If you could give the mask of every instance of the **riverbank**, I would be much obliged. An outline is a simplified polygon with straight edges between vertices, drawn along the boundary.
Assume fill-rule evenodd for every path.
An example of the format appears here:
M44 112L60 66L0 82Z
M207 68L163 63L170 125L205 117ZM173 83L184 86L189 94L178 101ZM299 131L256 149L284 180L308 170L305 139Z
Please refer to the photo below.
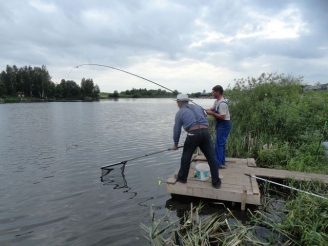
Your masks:
M82 100L72 99L48 99L30 98L4 98L0 99L0 104L17 103L37 103L56 102L91 102L98 101L100 100L86 99Z

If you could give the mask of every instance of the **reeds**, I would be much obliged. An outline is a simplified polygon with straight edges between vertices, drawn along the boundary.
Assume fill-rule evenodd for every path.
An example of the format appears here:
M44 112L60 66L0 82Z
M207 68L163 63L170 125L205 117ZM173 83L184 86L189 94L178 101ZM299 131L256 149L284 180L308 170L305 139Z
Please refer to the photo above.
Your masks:
M185 213L183 217L176 221L170 223L170 211L159 219L153 222L152 226L148 227L144 225L141 227L148 233L147 237L152 246L171 246L175 245L184 246L204 246L223 245L227 246L244 245L298 245L291 234L283 230L270 218L269 214L257 211L253 213L249 211L251 219L250 223L245 225L238 220L228 208L224 214L213 214L205 217L198 214L203 207L199 206L195 208L191 207L190 211ZM265 230L265 237L260 233L261 230Z

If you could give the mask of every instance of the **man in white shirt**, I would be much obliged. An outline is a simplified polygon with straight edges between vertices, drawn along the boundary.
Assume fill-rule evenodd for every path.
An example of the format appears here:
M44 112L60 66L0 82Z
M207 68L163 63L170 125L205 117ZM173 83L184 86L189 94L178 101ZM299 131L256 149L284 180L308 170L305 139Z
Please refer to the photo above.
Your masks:
M225 163L225 154L226 142L231 128L230 115L228 103L223 97L223 89L221 85L216 85L212 90L213 95L216 100L212 108L206 110L206 113L213 116L216 120L216 136L215 151L217 163L219 168L224 167Z

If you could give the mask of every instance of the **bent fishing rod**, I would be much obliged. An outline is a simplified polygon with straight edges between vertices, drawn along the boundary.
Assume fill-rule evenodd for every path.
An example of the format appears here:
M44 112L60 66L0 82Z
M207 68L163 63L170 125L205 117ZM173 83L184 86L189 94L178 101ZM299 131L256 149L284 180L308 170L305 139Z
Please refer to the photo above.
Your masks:
M135 160L149 156L164 152L169 151L174 149L171 148L167 149L151 153L146 154L141 156L135 157L128 160L123 161L116 163L104 166L99 169L106 169L110 168L114 166L121 165L121 164L126 165L126 163L130 161ZM183 148L183 146L180 146L176 148L180 149L178 148Z
M91 63L89 64L81 64L76 66L72 68L68 74L68 78L74 68L78 68L84 66L96 66L103 67L116 70L122 72L126 73L130 75L134 76L147 81L165 89L173 93L177 93L176 92L160 84L148 79L133 73L126 71L122 69L117 68L110 66L99 64ZM201 106L197 104L191 100L192 103L196 105L201 107ZM205 110L203 107L202 108Z
M97 66L104 67L112 69L129 74L130 75L135 76L142 79L152 83L163 88L172 92L173 94L174 92L174 91L155 82L143 77L130 72L126 71L122 69L117 68L110 66L99 64L82 64L78 65L72 68L68 75L69 78L69 75L74 68L78 68L84 66Z
M283 188L288 188L296 191L305 193L306 194L314 196L320 198L324 199L328 199L327 197L322 196L309 192L302 190L289 186L277 183L263 178L258 177L254 175L249 174L245 174L245 175L250 177L253 178L267 182L280 186L285 187Z

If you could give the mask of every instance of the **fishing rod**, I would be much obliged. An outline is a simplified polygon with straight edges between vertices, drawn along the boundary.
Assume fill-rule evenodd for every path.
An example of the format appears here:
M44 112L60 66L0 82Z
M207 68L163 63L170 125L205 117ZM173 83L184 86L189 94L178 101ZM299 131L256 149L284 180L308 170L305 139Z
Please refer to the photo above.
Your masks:
M81 64L76 66L72 68L68 75L68 78L71 72L74 68L78 68L84 66L97 66L104 67L112 69L129 74L133 76L137 77L152 83L163 88L172 92L172 93L176 93L174 91L155 82L143 77L130 72L126 71L122 69L117 68L110 66L100 64L96 64L92 63L94 64Z
M104 67L126 73L130 75L134 76L147 81L163 88L173 93L176 93L176 91L174 91L160 84L148 79L133 73L126 71L122 69L117 68L110 66L99 64L92 63L88 64L81 64L76 66L72 68L68 74L68 78L74 68L78 68L84 66L97 66ZM196 105L201 107L201 106L191 100L192 103ZM205 110L203 107L202 108Z
M328 199L327 197L325 197L309 192L302 190L296 188L281 184L265 179L257 177L257 176L249 174L244 174L247 176L261 180L267 182L280 186L291 189L297 191L305 193L316 197L324 199Z
M123 164L125 166L127 162L134 160L135 160L145 157L153 155L164 152L169 151L174 149L170 148L168 149L167 149L151 153L146 154L141 156L135 157L128 160L123 161L116 163L104 166L100 168L100 169L104 170L102 169L107 169L112 167L115 166ZM178 149L183 147L184 146L180 146L176 148L178 148Z

